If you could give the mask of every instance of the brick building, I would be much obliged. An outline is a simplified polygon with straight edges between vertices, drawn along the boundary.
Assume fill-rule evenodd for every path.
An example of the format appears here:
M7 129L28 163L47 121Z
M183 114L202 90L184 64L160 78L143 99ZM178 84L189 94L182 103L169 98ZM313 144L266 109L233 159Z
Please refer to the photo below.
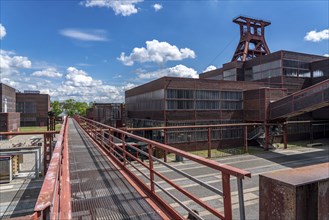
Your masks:
M123 127L125 124L125 113L124 104L120 103L93 103L92 107L88 109L87 108L86 117L88 118L102 123L113 127Z
M21 126L47 126L48 116L48 111L50 111L50 96L47 94L42 94L41 95L39 91L24 91L24 93L19 93L21 92L16 93L16 111L21 113Z
M5 84L1 83L0 84L0 104L1 102L0 109L0 132L14 131L18 131L20 126L20 114L16 112L16 93L15 89Z
M282 124L293 121L313 121L309 124L297 123L288 127L288 134L291 139L307 138L314 134L320 137L329 135L329 58L322 56L281 50L271 54L265 40L265 27L271 24L271 22L240 16L232 20L240 26L240 40L232 58L231 62L226 63L220 68L200 74L198 79L165 77L126 91L125 101L127 113L127 124L131 127L177 126L192 125L232 124L244 122L250 122L261 123L265 125L264 132L268 133L270 123ZM167 131L165 142L180 148L188 150L197 149L202 149L207 139L207 130L179 130ZM241 146L244 136L242 127L231 127L220 129L210 135L213 143L218 142L223 146ZM149 130L143 133L146 137L158 140L163 140L164 136L161 132ZM321 123L314 127L312 122L320 119ZM257 139L263 132L256 132ZM262 130L255 127L255 131ZM189 145L194 142L194 146Z

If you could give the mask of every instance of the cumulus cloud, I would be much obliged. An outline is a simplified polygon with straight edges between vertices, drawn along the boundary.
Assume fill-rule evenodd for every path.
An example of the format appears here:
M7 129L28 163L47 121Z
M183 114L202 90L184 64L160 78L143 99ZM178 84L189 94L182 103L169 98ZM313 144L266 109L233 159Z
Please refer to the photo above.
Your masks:
M325 54L322 56L329 57L329 54Z
M91 30L85 31L87 30L73 29L62 29L64 30L60 30L60 34L64 36L72 38L77 40L84 41L105 41L109 40L106 38L106 31L104 30Z
M138 62L142 63L147 62L164 63L168 61L175 61L184 59L189 58L195 58L196 56L194 51L188 48L184 48L180 49L175 45L171 45L166 42L160 42L157 40L150 41L146 41L146 47L138 48L134 48L128 57L123 51L118 59L125 65L130 66L134 64L134 62Z
M203 73L206 72L211 71L217 69L215 66L211 65L207 67L203 72Z
M41 77L58 78L61 78L63 74L59 73L56 69L57 68L47 68L47 69L39 71L36 71L30 75L34 76Z
M21 56L16 56L14 52L2 50L0 48L0 72L8 71L19 68L31 68L32 63L31 62L27 57Z
M138 8L136 8L136 4L140 2L143 2L143 0L87 0L80 3L86 7L103 7L110 8L114 11L116 15L129 16L138 12Z
M153 7L156 12L162 9L164 7L162 5L157 3L158 4L154 4Z
M99 80L95 80L84 71L83 70L79 70L74 67L69 67L68 69L67 67L67 72L65 84L69 86L80 87L78 86L87 87L91 87L103 85L101 84L103 83Z
M319 42L323 40L328 40L329 38L329 29L325 29L323 30L318 32L315 30L311 30L313 31L308 32L304 38L306 41Z
M4 26L0 23L0 40L4 38L6 35L6 30Z
M192 68L189 68L183 65L180 64L173 67L168 68L155 71L146 73L141 73L143 72L137 73L139 79L154 79L166 76L180 77L193 78L198 78L198 76L197 71Z

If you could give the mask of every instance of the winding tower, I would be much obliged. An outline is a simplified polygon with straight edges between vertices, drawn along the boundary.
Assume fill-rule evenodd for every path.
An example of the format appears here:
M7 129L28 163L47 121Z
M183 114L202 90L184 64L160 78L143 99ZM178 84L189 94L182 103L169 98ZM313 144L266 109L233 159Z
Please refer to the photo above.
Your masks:
M239 16L232 21L240 26L240 40L231 61L245 61L261 56L269 54L270 52L265 40L265 27L271 24L271 22L242 16Z

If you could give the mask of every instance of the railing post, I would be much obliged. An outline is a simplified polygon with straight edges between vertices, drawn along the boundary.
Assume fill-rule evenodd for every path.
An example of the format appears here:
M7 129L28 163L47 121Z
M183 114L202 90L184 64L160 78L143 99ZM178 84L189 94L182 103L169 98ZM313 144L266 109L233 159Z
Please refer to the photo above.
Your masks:
M240 218L241 220L245 220L245 211L244 202L243 187L243 183L241 178L237 177L238 194L239 200L239 204Z
M230 175L226 173L222 172L222 177L223 191L224 207L224 211L225 219L230 220L232 219L232 208L231 197L230 180Z
M211 136L212 129L210 128L208 128L208 158L211 158L211 143L212 145L211 141L212 135Z
M101 129L101 146L104 147L105 146L104 143L104 131L105 130Z
M124 133L121 133L122 148L123 152L123 161L124 159L123 164L125 167L126 163L126 150L125 137Z
M153 160L152 156L153 150L152 144L149 144L148 147L149 166L150 176L150 180L151 192L153 193L155 192L154 185L154 179L153 164Z
M113 138L111 132L111 128L109 128L108 131L109 132L108 143L109 149L111 154L113 154L112 147L113 147L112 144L113 140L111 139Z

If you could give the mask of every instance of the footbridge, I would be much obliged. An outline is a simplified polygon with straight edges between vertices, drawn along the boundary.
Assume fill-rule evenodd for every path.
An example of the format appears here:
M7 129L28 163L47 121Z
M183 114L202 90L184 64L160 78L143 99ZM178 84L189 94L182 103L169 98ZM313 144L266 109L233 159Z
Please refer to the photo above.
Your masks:
M303 114L306 112L310 112L324 107L329 106L329 79L328 79L305 89L292 94L288 96L274 102L270 104L270 117L269 115L271 121L276 121L285 119Z
M251 173L231 166L190 154L167 145L152 141L106 125L80 117L65 119L50 161L42 188L34 209L34 214L29 217L33 219L187 219L232 219L232 198L231 189L237 188L240 219L245 219L243 181L244 177L251 177ZM208 169L210 173L218 173L219 178L217 184L210 184L172 166L156 156L162 151L180 156ZM177 181L180 177L187 178L190 184L198 185L198 190L189 190L180 186ZM200 198L204 195L218 197L216 202L205 201ZM162 172L163 167L171 172ZM191 202L181 202L188 198ZM139 146L137 142L142 143L143 149ZM168 187L175 189L167 191Z

